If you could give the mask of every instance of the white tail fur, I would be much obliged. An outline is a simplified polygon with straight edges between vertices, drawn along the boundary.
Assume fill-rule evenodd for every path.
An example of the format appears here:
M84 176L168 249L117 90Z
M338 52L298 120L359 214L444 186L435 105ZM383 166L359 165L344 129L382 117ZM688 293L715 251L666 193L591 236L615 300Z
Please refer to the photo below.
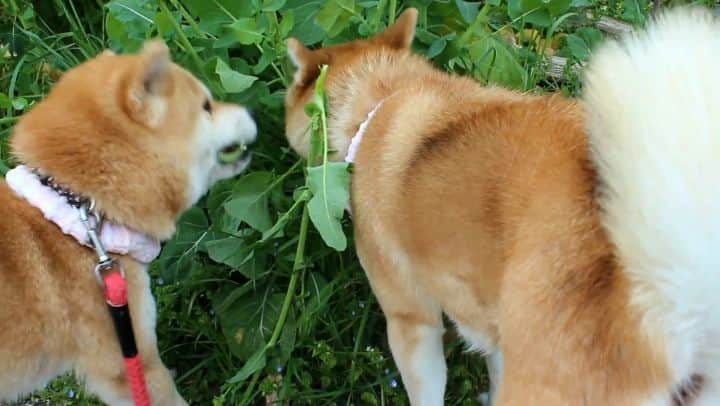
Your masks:
M676 375L686 374L688 369L696 369L708 350L720 356L720 172L720 25L708 12L698 9L676 9L659 17L646 31L630 36L623 41L606 44L597 51L586 73L585 95L592 152L602 185L600 201L605 214L605 224L617 249L617 255L633 284L633 301L645 311L647 325L665 336Z

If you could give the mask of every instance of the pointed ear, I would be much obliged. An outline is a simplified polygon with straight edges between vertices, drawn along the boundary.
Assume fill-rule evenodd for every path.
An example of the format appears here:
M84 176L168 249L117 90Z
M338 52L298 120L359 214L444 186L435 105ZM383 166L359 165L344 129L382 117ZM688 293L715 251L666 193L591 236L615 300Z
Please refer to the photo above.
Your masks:
M287 39L287 49L288 55L293 64L296 68L300 69L306 65L308 61L311 57L312 51L306 47L298 40L295 38L291 37Z
M144 44L143 48L136 58L136 63L132 72L127 95L129 111L133 117L151 127L157 125L163 120L165 111L165 96L168 92L170 85L170 69L171 61L168 47L160 40L150 40Z
M396 21L383 32L377 35L374 39L384 44L396 49L409 49L412 43L414 38L418 15L418 10L414 8L408 8L398 17Z
M288 38L287 45L288 55L293 64L297 68L294 78L295 84L302 85L308 84L314 80L319 74L320 66L329 62L327 55L320 50L313 51L304 46L300 41L295 38Z
M171 63L169 50L166 44L159 40L150 40L145 43L140 54L141 62L140 77L143 91L151 95L158 95L163 93L167 90L169 68Z

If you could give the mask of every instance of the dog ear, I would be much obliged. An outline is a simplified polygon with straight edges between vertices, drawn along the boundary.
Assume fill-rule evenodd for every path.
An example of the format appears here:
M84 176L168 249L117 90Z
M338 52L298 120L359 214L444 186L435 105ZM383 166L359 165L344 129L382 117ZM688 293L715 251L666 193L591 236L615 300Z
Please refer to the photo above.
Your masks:
M376 36L374 40L395 49L409 49L412 43L414 38L418 15L418 10L414 8L408 8L399 16L395 22L384 31Z
M169 49L161 40L150 40L144 44L143 48L136 58L137 62L134 66L128 84L127 105L131 116L137 120L151 127L158 125L164 118L166 103L165 97L168 93L170 86L170 67L171 63Z
M329 63L329 57L321 50L311 50L304 46L300 41L295 38L288 38L287 43L287 47L288 55L293 64L296 68L294 79L295 84L300 85L305 85L309 84L316 79L319 74L321 65Z

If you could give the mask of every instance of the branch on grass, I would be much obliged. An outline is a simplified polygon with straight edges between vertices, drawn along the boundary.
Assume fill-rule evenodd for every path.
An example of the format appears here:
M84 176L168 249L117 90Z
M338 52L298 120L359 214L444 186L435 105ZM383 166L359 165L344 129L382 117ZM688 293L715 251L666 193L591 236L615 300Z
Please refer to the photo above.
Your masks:
M551 56L548 62L547 72L546 73L548 77L558 80L567 79L567 69L570 69L576 75L582 68L582 64L574 64L568 68L568 58L557 56ZM601 16L595 24L596 28L613 37L619 37L632 31L633 27L629 24L607 16ZM592 13L588 13L589 18L593 17Z

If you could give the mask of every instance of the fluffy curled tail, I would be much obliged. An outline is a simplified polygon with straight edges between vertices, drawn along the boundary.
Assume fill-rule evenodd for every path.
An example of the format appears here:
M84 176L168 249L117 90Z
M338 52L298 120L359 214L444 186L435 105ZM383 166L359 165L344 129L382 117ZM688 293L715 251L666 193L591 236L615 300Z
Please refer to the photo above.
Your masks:
M644 31L629 36L622 41L608 43L597 51L587 70L584 96L588 112L588 124L593 158L597 166L601 185L601 205L605 213L605 223L624 267L641 280L653 280L659 289L667 288L670 297L679 294L676 289L684 289L683 295L697 295L691 303L718 296L714 289L720 285L720 156L720 25L707 10L692 9L675 9L660 16ZM686 302L685 298L677 297L672 302ZM713 272L715 277L709 278L708 272Z

